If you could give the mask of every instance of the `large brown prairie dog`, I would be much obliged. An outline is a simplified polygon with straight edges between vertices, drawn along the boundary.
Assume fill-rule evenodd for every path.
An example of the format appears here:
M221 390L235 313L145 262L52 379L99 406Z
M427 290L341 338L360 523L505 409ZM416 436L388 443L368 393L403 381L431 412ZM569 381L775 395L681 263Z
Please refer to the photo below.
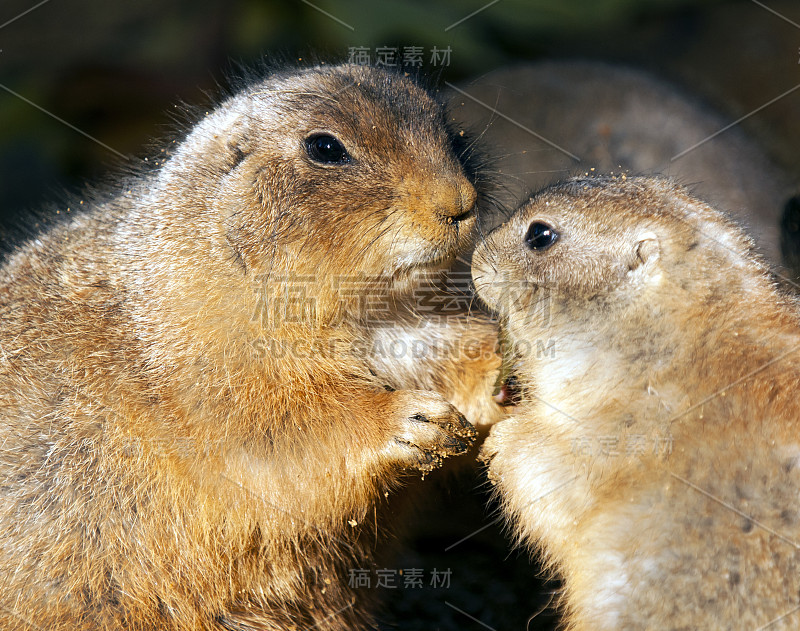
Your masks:
M549 61L500 69L459 85L466 94L452 93L451 101L454 118L484 132L481 139L498 157L495 167L508 192L502 199L508 205L515 206L523 192L539 190L568 176L594 170L604 173L623 170L636 174L668 174L747 226L763 253L775 264L781 261L779 223L785 204L797 192L796 183L775 166L762 149L737 125L729 127L734 119L719 114L686 94L683 90L641 70L593 61Z
M444 374L464 367L452 355L418 364L362 353L366 341L408 329L417 279L446 267L471 240L482 190L481 179L460 147L466 146L458 133L448 129L442 107L409 77L356 66L317 67L276 74L226 100L196 125L160 167L19 248L0 269L0 622L2 629L94 630L99 629L362 629L369 618L347 585L347 571L365 565L376 540L370 529L375 501L394 487L403 470L429 471L470 445L475 431L435 387L474 414L469 397L488 397L492 379ZM470 336L492 350L497 336L489 324L444 323L436 336ZM498 361L489 354L470 358L473 369L494 371Z
M511 418L494 426L483 450L504 511L520 541L537 548L548 566L564 578L562 604L568 629L796 629L800 621L800 484L797 387L800 382L800 320L795 302L777 291L766 266L753 253L753 242L725 216L664 178L577 178L538 193L478 248L473 258L473 275L479 296L501 314L508 357L523 390L523 399ZM555 342L549 352L537 352L536 339Z

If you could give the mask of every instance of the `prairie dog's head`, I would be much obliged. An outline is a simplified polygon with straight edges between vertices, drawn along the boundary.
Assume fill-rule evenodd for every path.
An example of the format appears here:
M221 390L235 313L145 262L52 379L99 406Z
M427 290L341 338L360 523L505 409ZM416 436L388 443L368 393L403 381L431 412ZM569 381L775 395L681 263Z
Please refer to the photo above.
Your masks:
M542 191L523 205L509 221L492 232L473 255L473 277L479 297L509 321L525 319L530 325L536 312L551 317L563 312L571 322L585 320L591 312L602 317L620 315L622 311L645 300L668 285L664 300L687 300L690 295L699 300L724 288L736 292L732 286L763 272L751 255L752 243L726 216L690 196L685 190L666 179L639 177L612 176L574 179ZM548 303L547 310L533 308L545 299Z
M324 275L338 274L361 275L368 279L399 277L446 264L471 241L474 228L476 199L475 176L465 165L463 138L448 130L444 108L410 77L367 67L344 65L316 67L275 75L229 99L197 126L173 159L173 171L189 175L188 184L204 187L204 210L218 221L232 250L249 269Z

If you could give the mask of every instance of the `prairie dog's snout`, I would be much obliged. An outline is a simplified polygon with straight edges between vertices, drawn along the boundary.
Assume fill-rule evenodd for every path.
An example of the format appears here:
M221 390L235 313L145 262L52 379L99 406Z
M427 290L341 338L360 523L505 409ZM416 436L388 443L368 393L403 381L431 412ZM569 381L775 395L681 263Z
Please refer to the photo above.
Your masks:
M459 174L442 183L433 194L433 206L446 223L461 222L470 218L474 210L477 198L477 192L470 182L463 175Z
M429 173L417 173L404 177L398 188L398 197L406 202L412 215L412 220L419 223L421 227L432 220L434 224L431 229L437 229L435 224L442 224L446 227L452 227L458 224L459 230L471 231L474 224L476 205L478 195L474 186L460 170L451 167L433 171Z
M508 308L506 303L512 294L517 294L514 290L524 287L534 289L533 281L526 272L526 264L529 258L539 256L557 241L559 232L554 226L554 222L528 218L529 213L522 208L507 222L495 228L478 246L473 254L472 265L472 276L479 297L491 308L503 314Z

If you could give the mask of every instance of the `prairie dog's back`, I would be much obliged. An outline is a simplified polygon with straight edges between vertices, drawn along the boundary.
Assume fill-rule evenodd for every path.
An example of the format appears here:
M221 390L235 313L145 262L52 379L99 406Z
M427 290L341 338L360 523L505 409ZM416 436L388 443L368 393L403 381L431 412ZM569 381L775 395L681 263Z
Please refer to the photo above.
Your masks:
M507 515L521 540L536 545L565 580L563 604L569 629L726 628L797 628L800 584L800 486L797 388L800 383L800 330L795 303L777 293L764 265L751 253L752 243L724 216L666 180L642 178L576 179L538 194L475 251L473 274L479 295L503 317L509 364L527 391L513 418L494 427L483 452ZM554 340L552 353L530 352L539 338Z

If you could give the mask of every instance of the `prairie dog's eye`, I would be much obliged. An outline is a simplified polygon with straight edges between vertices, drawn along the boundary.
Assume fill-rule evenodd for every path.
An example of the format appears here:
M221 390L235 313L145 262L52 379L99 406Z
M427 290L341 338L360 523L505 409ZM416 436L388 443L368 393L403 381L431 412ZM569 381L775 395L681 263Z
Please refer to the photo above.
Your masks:
M550 226L544 222L535 221L530 226L525 237L525 243L528 248L532 250L542 250L547 248L554 244L560 235Z
M350 162L351 158L340 141L333 136L328 134L315 134L306 138L305 143L306 149L310 158L316 162L327 164L346 164Z

